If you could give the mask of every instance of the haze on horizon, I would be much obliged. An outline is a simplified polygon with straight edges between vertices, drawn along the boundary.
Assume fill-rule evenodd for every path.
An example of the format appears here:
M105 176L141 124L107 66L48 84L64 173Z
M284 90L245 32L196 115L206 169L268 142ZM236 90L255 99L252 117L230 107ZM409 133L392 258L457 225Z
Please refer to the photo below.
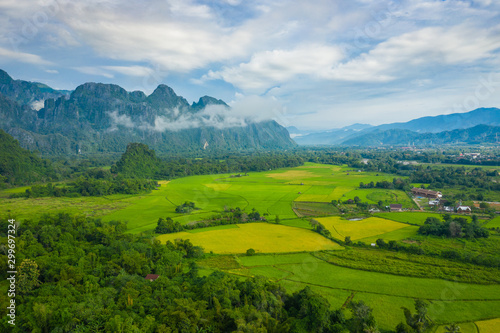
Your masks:
M269 116L285 126L295 126L301 129L332 129L356 123L378 124L405 121L420 117L469 111L478 107L500 107L500 3L492 0L454 1L421 0L384 1L354 0L298 2L289 0L261 1L223 0L219 1L168 0L130 1L108 0L74 1L63 0L21 1L8 0L0 2L0 67L16 79L41 82L58 89L72 89L88 81L118 84L129 91L142 90L149 95L161 82L168 85L191 102L204 95L220 98L233 105L258 99L259 115L271 110Z

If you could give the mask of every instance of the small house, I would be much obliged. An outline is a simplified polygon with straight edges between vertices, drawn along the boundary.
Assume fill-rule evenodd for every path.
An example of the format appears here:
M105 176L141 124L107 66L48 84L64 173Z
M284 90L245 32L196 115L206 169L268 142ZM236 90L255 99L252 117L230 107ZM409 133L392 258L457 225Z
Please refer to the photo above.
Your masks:
M160 275L154 274L147 274L145 278L147 280L151 281L155 281L159 276Z
M419 196L429 198L433 198L435 199L440 198L442 197L442 193L438 191L434 191L420 188L412 188L412 194L415 196Z
M402 204L390 204L390 211L393 212L401 212L402 210Z
M456 211L459 213L471 213L471 208L469 206L465 206L459 205L458 207L457 205Z

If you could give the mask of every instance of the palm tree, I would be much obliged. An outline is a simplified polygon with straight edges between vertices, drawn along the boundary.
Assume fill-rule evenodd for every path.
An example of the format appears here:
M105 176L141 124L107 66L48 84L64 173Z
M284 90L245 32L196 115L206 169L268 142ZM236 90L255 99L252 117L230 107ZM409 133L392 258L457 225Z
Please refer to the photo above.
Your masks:
M445 326L446 333L459 333L461 332L460 328L461 327L454 323L448 326Z

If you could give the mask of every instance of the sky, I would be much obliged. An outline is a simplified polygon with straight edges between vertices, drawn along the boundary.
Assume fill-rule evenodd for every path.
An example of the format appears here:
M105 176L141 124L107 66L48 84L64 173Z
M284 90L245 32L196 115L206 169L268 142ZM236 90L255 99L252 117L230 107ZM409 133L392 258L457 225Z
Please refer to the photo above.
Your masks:
M221 99L245 113L256 113L258 119L274 119L284 126L293 126L305 130L320 130L338 128L355 123L379 124L406 121L419 117L470 111L479 107L500 107L500 0L449 1L419 0L312 0L308 1L278 0L222 0L218 1L198 0L0 0L0 68L8 72L14 79L41 82L57 89L71 90L86 82L116 83L129 91L140 90L149 95L160 84L166 84L191 103L206 95Z

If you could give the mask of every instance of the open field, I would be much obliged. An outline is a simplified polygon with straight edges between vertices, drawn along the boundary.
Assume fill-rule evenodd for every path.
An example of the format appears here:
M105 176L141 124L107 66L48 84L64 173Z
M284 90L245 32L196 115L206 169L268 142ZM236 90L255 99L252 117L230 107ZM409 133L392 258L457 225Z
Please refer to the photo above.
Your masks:
M0 207L3 212L10 212L13 217L19 219L36 217L45 212L64 211L86 214L92 216L102 217L104 221L118 220L127 221L129 231L135 233L154 229L159 218L170 217L182 224L207 219L227 207L238 207L249 212L254 208L271 221L279 214L280 219L290 221L293 226L297 217L292 208L292 203L305 205L303 209L313 211L320 215L336 213L336 208L327 204L334 200L345 200L359 196L364 200L374 203L387 200L387 203L402 202L405 206L412 203L403 191L372 189L374 190L358 190L360 182L392 181L392 175L358 172L345 166L338 166L307 163L301 167L280 169L237 177L227 174L194 176L176 179L169 182L163 181L160 187L148 194L136 195L115 195L103 197L57 198L21 198L15 199L1 198ZM175 208L186 201L193 201L199 209L187 214L175 214ZM26 187L2 190L4 196L25 191ZM299 222L302 228L305 223Z
M499 228L500 226L500 216L498 216L493 219L487 222L486 227L489 228Z
M236 228L219 229L203 232L191 233L183 232L161 235L157 237L161 242L172 241L179 238L184 239L190 239L192 243L203 247L206 252L212 251L219 254L236 253L245 253L247 249L252 248L258 253L291 252L328 250L341 249L339 245L310 230L305 229L265 223L236 224Z
M351 240L358 240L375 237L375 239L380 238L384 238L383 235L400 229L407 228L408 225L377 217L371 217L356 221L344 220L337 216L317 218L315 219L325 226L331 233L333 237L342 240L347 236L351 236ZM402 238L397 237L397 239L402 239L408 237L407 234L411 234L412 232L402 233Z
M413 303L415 298L422 298L430 302L429 315L437 324L445 324L453 322L475 321L500 316L500 285L479 285L453 282L430 278L418 278L351 269L330 264L304 253L281 255L261 255L253 257L241 257L237 260L244 266L229 270L229 272L240 275L263 275L280 282L291 292L296 291L308 286L328 299L333 308L339 308L351 293L355 293L354 300L364 300L372 309L381 329L393 329L400 321L404 321L404 315L400 307L405 306L413 311Z
M114 212L104 217L104 221L115 220L129 220L129 231L136 232L154 229L159 217L169 217L182 223L206 219L227 207L238 207L250 212L253 207L262 215L266 214L269 220L273 220L277 214L283 220L290 220L297 217L292 208L292 203L309 205L299 201L315 201L310 205L325 205L335 199L347 200L349 192L357 193L360 182L392 180L393 176L353 171L346 167L309 163L292 169L281 169L258 173L250 173L244 176L235 177L228 174L196 176L181 178L162 184L160 188L131 202L125 209ZM184 215L175 213L175 207L187 201L193 201L200 209ZM391 190L386 199L398 197L398 202L410 202L408 196L404 192ZM325 206L318 209L324 214L335 214L335 208ZM374 190L374 199L379 199L386 191ZM362 190L364 197L370 197L370 190Z
M392 231L387 232L383 234L375 235L359 239L357 240L366 243L375 243L377 239L382 239L387 242L393 240L401 240L411 238L417 234L418 230L418 226L406 226L406 227Z
M51 213L64 212L76 214L83 214L88 216L101 217L112 212L123 209L129 205L131 201L135 201L137 197L129 195L112 195L105 197L80 197L76 198L62 197L26 198L16 198L12 199L4 198L0 199L0 211L2 215L9 215L17 220L30 219L35 219L46 213Z

